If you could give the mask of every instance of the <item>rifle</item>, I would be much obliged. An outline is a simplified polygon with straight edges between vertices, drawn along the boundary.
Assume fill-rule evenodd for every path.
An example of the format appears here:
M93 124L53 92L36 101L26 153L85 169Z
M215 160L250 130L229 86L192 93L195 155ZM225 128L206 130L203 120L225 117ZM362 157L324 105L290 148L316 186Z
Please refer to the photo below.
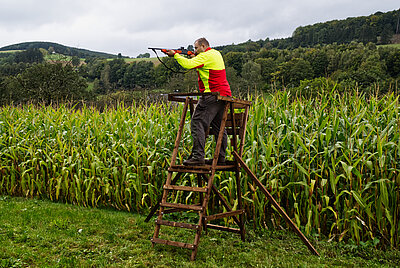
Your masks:
M180 54L187 55L187 56L194 55L194 51L188 50L183 47L181 47L177 49L172 49L158 48L154 48L151 47L147 48L153 50L157 55L156 50L159 50L165 53L166 52L168 51L166 50L173 50Z
M188 72L190 70L188 70L184 72L176 70L173 69L166 65L159 57L157 53L157 50L164 52L168 52L166 51L170 49L161 48L157 48L149 47L148 49L154 50L153 51L156 55L158 60L169 70L175 73L183 73L183 74ZM194 52L186 49L183 48L185 47L182 47L178 49L171 49L173 50L180 54L186 55L188 56L195 55Z

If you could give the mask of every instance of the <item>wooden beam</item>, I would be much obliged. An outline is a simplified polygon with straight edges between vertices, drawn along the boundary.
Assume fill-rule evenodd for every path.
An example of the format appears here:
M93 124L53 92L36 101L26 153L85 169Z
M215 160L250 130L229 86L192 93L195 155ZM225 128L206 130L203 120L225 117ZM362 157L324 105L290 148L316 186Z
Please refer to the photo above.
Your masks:
M236 211L231 211L223 213L216 214L207 216L205 217L205 221L209 221L217 219L225 218L226 217L233 216L241 214L245 213L244 212L244 210L234 210Z
M156 220L156 224L158 224L166 226L176 227L189 229L196 230L200 228L200 225L186 223L180 222L176 222L164 220Z
M290 218L269 192L268 191L265 187L258 179L245 163L241 157L239 156L237 152L233 151L234 156L241 166L247 173L253 181L260 189L285 220L292 229L300 238L312 253L318 256L320 256L318 252L316 250L304 235L293 222Z
M190 210L201 211L203 210L203 208L202 206L190 205L175 203L170 203L166 202L159 205L162 207L168 207L182 209Z
M207 192L207 188L201 187L191 187L187 186L169 185L164 185L163 188L164 189L180 191L186 191L197 192L201 192L205 193Z
M163 244L179 247L189 249L193 249L195 246L192 244L179 242L167 240L162 239L158 238L152 238L151 241L154 245L154 243Z
M206 224L207 228L214 229L222 231L224 231L236 233L240 233L240 229L227 227L218 225L210 224Z

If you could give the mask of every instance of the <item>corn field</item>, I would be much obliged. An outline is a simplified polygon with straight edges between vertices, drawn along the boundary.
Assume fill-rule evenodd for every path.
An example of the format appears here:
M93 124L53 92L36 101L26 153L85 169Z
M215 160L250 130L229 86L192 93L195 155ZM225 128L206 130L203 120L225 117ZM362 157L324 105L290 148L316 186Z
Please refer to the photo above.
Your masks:
M305 99L293 98L285 91L254 98L247 129L243 159L295 222L308 235L317 235L341 241L351 239L357 242L378 239L381 245L397 248L400 241L399 227L400 205L400 110L398 98L392 94L379 97L360 96L356 93L340 95L332 91L315 98ZM155 204L165 181L182 108L173 104L158 103L145 105L119 106L102 112L90 107L76 108L63 105L56 108L31 106L17 107L8 106L0 108L0 194L17 196L38 197L85 206L108 207L144 213ZM277 228L286 227L284 222L265 197L242 172L242 191L245 204L247 221L255 227ZM216 181L223 195L233 204L237 204L235 179L232 173L216 174ZM191 145L188 116L183 142L177 159L181 162L189 156ZM194 197L181 195L178 191L177 199L184 203ZM207 140L208 156L212 154L214 141ZM184 176L188 184L196 181L193 176ZM229 145L227 153L229 159Z

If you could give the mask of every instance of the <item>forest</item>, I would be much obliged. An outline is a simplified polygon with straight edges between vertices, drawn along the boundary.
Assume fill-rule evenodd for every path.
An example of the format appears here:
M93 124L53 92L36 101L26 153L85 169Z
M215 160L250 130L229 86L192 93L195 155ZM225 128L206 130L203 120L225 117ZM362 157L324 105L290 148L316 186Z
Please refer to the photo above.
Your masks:
M299 47L307 47L314 46L319 44L323 45L336 43L339 44L347 44L353 41L365 43L371 42L380 45L393 43L393 38L400 33L400 10L389 11L384 13L380 12L367 16L351 17L344 20L334 20L326 22L317 23L312 25L300 26L296 28L291 37L271 40L267 38L264 40L252 41L250 40L241 44L234 45L228 45L219 47L223 52L236 51L242 52L259 50L261 47L278 48L287 48L291 49Z
M97 101L117 94L121 100L131 100L134 95L144 90L156 93L180 91L195 91L197 87L197 76L195 71L176 73L172 70L183 71L171 58L161 58L170 69L161 64L155 64L151 61L139 61L127 62L122 58L109 60L101 58L91 58L81 62L74 56L70 61L57 63L46 61L43 50L29 49L0 58L0 100L2 104L36 102L47 104L64 100L78 100ZM245 94L256 91L268 91L280 89L286 89L296 94L312 93L323 80L338 84L336 89L344 91L349 88L357 87L360 91L369 92L379 89L382 93L397 90L400 73L400 48L395 46L378 46L373 43L362 44L354 41L349 44L339 44L319 45L308 48L282 49L275 48L269 49L263 47L258 52L229 52L224 55L228 80L235 95Z

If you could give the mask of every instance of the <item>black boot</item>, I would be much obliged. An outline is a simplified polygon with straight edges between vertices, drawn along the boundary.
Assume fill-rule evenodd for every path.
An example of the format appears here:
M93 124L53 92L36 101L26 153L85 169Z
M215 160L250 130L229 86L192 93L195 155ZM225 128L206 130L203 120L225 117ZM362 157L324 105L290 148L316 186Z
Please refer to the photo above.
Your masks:
M225 158L219 157L218 160L217 165L224 165L225 163ZM206 159L205 162L205 164L210 165L212 165L213 159Z
M183 165L193 166L204 165L205 163L204 159L198 159L190 158L190 159L183 161Z

